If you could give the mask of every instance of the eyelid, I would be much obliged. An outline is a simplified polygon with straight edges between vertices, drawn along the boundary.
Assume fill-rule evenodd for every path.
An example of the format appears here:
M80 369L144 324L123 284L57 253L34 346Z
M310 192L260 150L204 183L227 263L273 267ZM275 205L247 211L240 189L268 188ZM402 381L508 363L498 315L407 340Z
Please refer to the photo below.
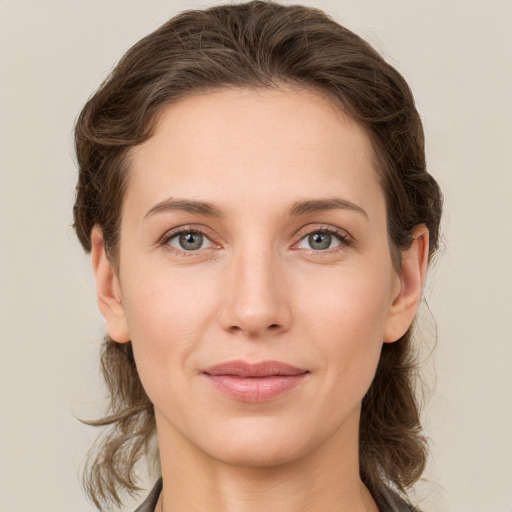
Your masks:
M352 245L354 241L350 234L344 230L327 224L317 224L301 229L298 234L299 240L295 242L292 247L295 250L305 250L316 255L329 254L343 250L348 246ZM309 235L318 232L326 232L334 235L338 238L340 245L333 248L324 250L304 249L294 248L296 245Z
M203 251L201 250L191 251L181 250L174 247L169 244L170 240L183 233L189 233L193 232L201 234L208 239L215 248L220 247L220 244L215 241L215 237L212 235L210 230L205 227L198 225L191 224L189 225L184 225L176 227L168 231L159 239L158 244L165 247L169 250L181 256L193 256Z

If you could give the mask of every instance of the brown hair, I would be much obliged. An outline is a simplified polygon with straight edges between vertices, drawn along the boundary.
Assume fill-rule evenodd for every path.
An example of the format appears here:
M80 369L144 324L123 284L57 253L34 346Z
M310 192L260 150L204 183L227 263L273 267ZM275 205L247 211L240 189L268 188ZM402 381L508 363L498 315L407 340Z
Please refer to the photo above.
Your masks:
M442 199L438 186L426 169L422 124L410 90L402 76L362 39L317 9L300 6L284 6L271 2L254 1L184 12L173 18L131 48L83 109L76 123L75 138L79 172L74 217L77 236L87 252L91 249L91 228L98 224L103 230L106 250L114 265L117 261L118 237L121 207L129 169L129 150L152 136L156 117L163 107L183 97L222 87L278 87L282 84L312 88L329 97L365 129L373 144L379 177L386 196L389 238L396 265L400 265L400 250L410 247L413 227L425 223L430 233L430 259L437 250ZM420 477L425 465L427 452L414 391L416 370L411 336L412 326L398 342L384 345L375 377L363 401L360 428L360 476L377 500L390 486L404 493ZM111 426L84 475L85 486L95 504L121 503L118 491L137 492L134 464L148 449L148 443L155 431L154 412L138 376L130 343L118 344L107 337L102 348L102 369L110 395L110 416L90 424Z

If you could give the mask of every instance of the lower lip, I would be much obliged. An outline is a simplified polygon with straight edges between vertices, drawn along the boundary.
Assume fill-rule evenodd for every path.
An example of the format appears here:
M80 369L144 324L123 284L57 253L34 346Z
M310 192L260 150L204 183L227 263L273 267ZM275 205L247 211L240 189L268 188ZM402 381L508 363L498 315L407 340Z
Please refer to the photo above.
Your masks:
M211 375L205 374L212 385L219 391L225 395L238 401L255 403L269 401L298 386L308 374L307 372L302 374L292 375L279 375L263 377L240 377L229 375Z

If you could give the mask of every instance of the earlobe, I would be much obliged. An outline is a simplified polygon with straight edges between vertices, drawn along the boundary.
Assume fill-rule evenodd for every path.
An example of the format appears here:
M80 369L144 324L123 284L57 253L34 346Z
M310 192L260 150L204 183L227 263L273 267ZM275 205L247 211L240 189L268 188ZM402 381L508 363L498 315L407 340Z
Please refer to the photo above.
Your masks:
M119 284L118 278L112 265L105 252L103 234L101 228L96 225L91 232L91 248L92 264L96 282L97 300L99 309L106 321L108 334L112 340L121 343L125 343L131 340L126 319L125 310L122 302L121 291Z
M402 259L401 268L398 274L400 285L399 293L392 299L384 332L384 342L389 343L396 341L402 337L410 326L420 303L427 270L429 249L429 232L424 224L415 227L412 233L413 241L409 249L402 251Z

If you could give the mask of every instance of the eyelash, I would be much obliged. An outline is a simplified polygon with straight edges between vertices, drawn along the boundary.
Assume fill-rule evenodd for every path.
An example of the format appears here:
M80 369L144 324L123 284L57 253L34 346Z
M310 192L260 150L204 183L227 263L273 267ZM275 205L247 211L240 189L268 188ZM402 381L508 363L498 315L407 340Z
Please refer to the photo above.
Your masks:
M311 254L321 257L339 253L352 245L353 241L349 235L346 232L328 225L322 225L307 230L300 235L299 242L314 233L327 233L336 237L339 241L339 245L330 249L323 250L305 249Z
M190 251L180 250L173 247L168 244L173 239L182 234L195 233L201 234L209 240L215 245L215 244L211 239L211 235L205 230L200 227L196 226L185 226L179 228L174 231L169 232L164 235L160 241L159 244L180 257L184 258L197 256L198 250L194 251Z
M311 254L321 257L327 255L331 255L342 251L353 244L353 240L346 232L328 225L322 225L309 229L301 234L300 239L294 245L300 242L311 234L318 233L327 233L335 236L339 240L339 245L333 248L324 250L305 249ZM182 234L189 233L196 233L201 234L209 240L212 244L217 245L211 239L211 235L205 230L198 226L185 226L165 234L159 242L159 245L163 246L174 253L181 257L195 257L200 250L190 251L180 250L168 245L171 240Z

